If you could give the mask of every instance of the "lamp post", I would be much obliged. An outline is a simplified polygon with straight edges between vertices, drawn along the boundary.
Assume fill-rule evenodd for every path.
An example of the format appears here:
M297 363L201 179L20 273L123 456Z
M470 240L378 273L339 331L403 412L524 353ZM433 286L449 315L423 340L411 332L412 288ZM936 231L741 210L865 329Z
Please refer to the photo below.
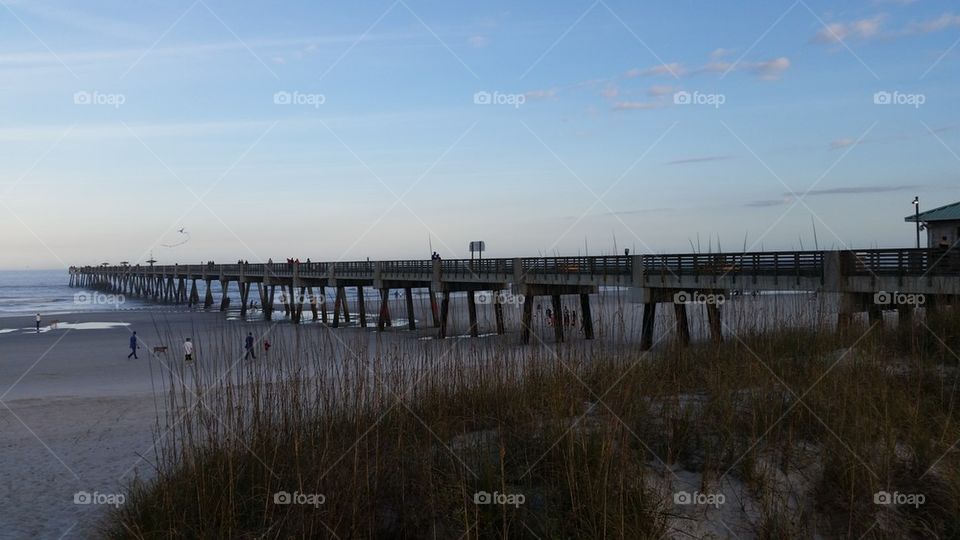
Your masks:
M919 199L916 195L912 203L915 208L916 239L916 246L919 250L921 246L920 239L920 233L921 229L919 217Z

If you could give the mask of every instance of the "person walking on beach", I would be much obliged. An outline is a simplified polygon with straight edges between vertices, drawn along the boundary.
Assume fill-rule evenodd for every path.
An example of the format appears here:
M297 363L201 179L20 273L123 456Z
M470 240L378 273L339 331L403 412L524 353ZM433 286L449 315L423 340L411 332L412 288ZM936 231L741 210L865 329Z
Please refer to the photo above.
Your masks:
M128 354L127 359L131 359L131 355L134 359L138 359L137 355L138 343L137 338L135 330L130 337L129 342L129 346L131 350L130 354Z
M36 329L36 333L39 334L40 332L41 316L38 312L35 317Z
M194 351L193 344L190 337L186 339L183 345L185 357L184 362L193 362L193 349Z
M268 358L270 347L271 349L271 344L269 340L264 338L263 342L264 352L264 356Z
M253 334L249 332L245 340L245 349L246 353L244 359L251 358L256 359L254 351L254 339Z

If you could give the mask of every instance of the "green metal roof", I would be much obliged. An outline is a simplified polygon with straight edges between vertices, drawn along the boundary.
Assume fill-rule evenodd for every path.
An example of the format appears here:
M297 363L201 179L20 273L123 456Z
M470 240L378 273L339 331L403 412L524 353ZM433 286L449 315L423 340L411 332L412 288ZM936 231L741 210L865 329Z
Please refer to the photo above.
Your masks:
M952 204L919 213L919 221L923 222L960 220L960 201ZM905 218L905 222L916 222L916 215L910 215Z

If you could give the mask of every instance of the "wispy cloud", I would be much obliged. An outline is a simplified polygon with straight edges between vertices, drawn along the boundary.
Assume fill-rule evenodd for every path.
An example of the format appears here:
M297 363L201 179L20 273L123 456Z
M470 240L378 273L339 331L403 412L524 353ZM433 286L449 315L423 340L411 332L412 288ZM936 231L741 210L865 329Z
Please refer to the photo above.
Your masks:
M661 103L651 102L622 101L617 103L613 106L612 110L617 111L628 111L651 110L663 107Z
M914 21L899 29L885 29L888 17L884 14L848 22L835 22L827 25L809 40L813 43L830 45L851 40L867 41L878 39L885 39L889 40L905 37L937 33L955 28L960 28L960 15L947 12L935 18L922 21Z
M486 36L480 35L475 35L467 38L467 44L475 48L481 48L485 47L489 44L489 40Z
M822 44L836 44L852 38L863 40L871 39L879 35L882 27L888 17L884 14L880 14L872 17L857 20L845 23L841 22L836 22L828 24L815 35L811 38L811 42Z
M945 13L938 18L927 21L919 22L915 22L908 25L905 31L906 34L924 34L935 33L954 28L960 28L960 15L949 13Z
M675 62L651 67L643 69L637 68L630 69L623 74L623 76L629 79L646 76L656 76L660 75L681 76L687 72L683 65Z
M655 97L660 97L673 94L676 92L676 88L672 86L659 85L650 87L647 91L648 95Z
M558 89L541 89L539 90L534 90L523 93L528 100L546 100L551 99L556 97L558 93Z
M894 185L890 186L874 185L869 185L865 186L859 186L843 187L824 189L817 189L804 193L796 192L805 197L839 196L875 194L897 192L911 192L924 186L918 185ZM758 208L780 206L793 203L796 199L794 193L788 192L784 192L781 199L768 199L756 200L747 202L744 206Z
M722 161L731 159L735 156L729 155L712 155L710 156L702 156L679 159L667 162L668 165L676 165L700 163Z

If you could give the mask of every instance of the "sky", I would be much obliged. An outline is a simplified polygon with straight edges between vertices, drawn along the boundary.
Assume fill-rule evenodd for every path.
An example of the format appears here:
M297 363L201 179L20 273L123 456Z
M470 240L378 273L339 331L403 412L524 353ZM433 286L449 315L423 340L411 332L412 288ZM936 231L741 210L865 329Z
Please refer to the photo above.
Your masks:
M960 200L960 4L934 0L663 1L577 0L545 2L402 0L352 2L102 1L0 0L0 268L24 269L156 259L162 263L282 259L342 260L428 258L431 247L446 258L469 257L468 242L483 239L487 257L673 252L908 247L914 243L914 225L904 222L917 195L924 210Z

